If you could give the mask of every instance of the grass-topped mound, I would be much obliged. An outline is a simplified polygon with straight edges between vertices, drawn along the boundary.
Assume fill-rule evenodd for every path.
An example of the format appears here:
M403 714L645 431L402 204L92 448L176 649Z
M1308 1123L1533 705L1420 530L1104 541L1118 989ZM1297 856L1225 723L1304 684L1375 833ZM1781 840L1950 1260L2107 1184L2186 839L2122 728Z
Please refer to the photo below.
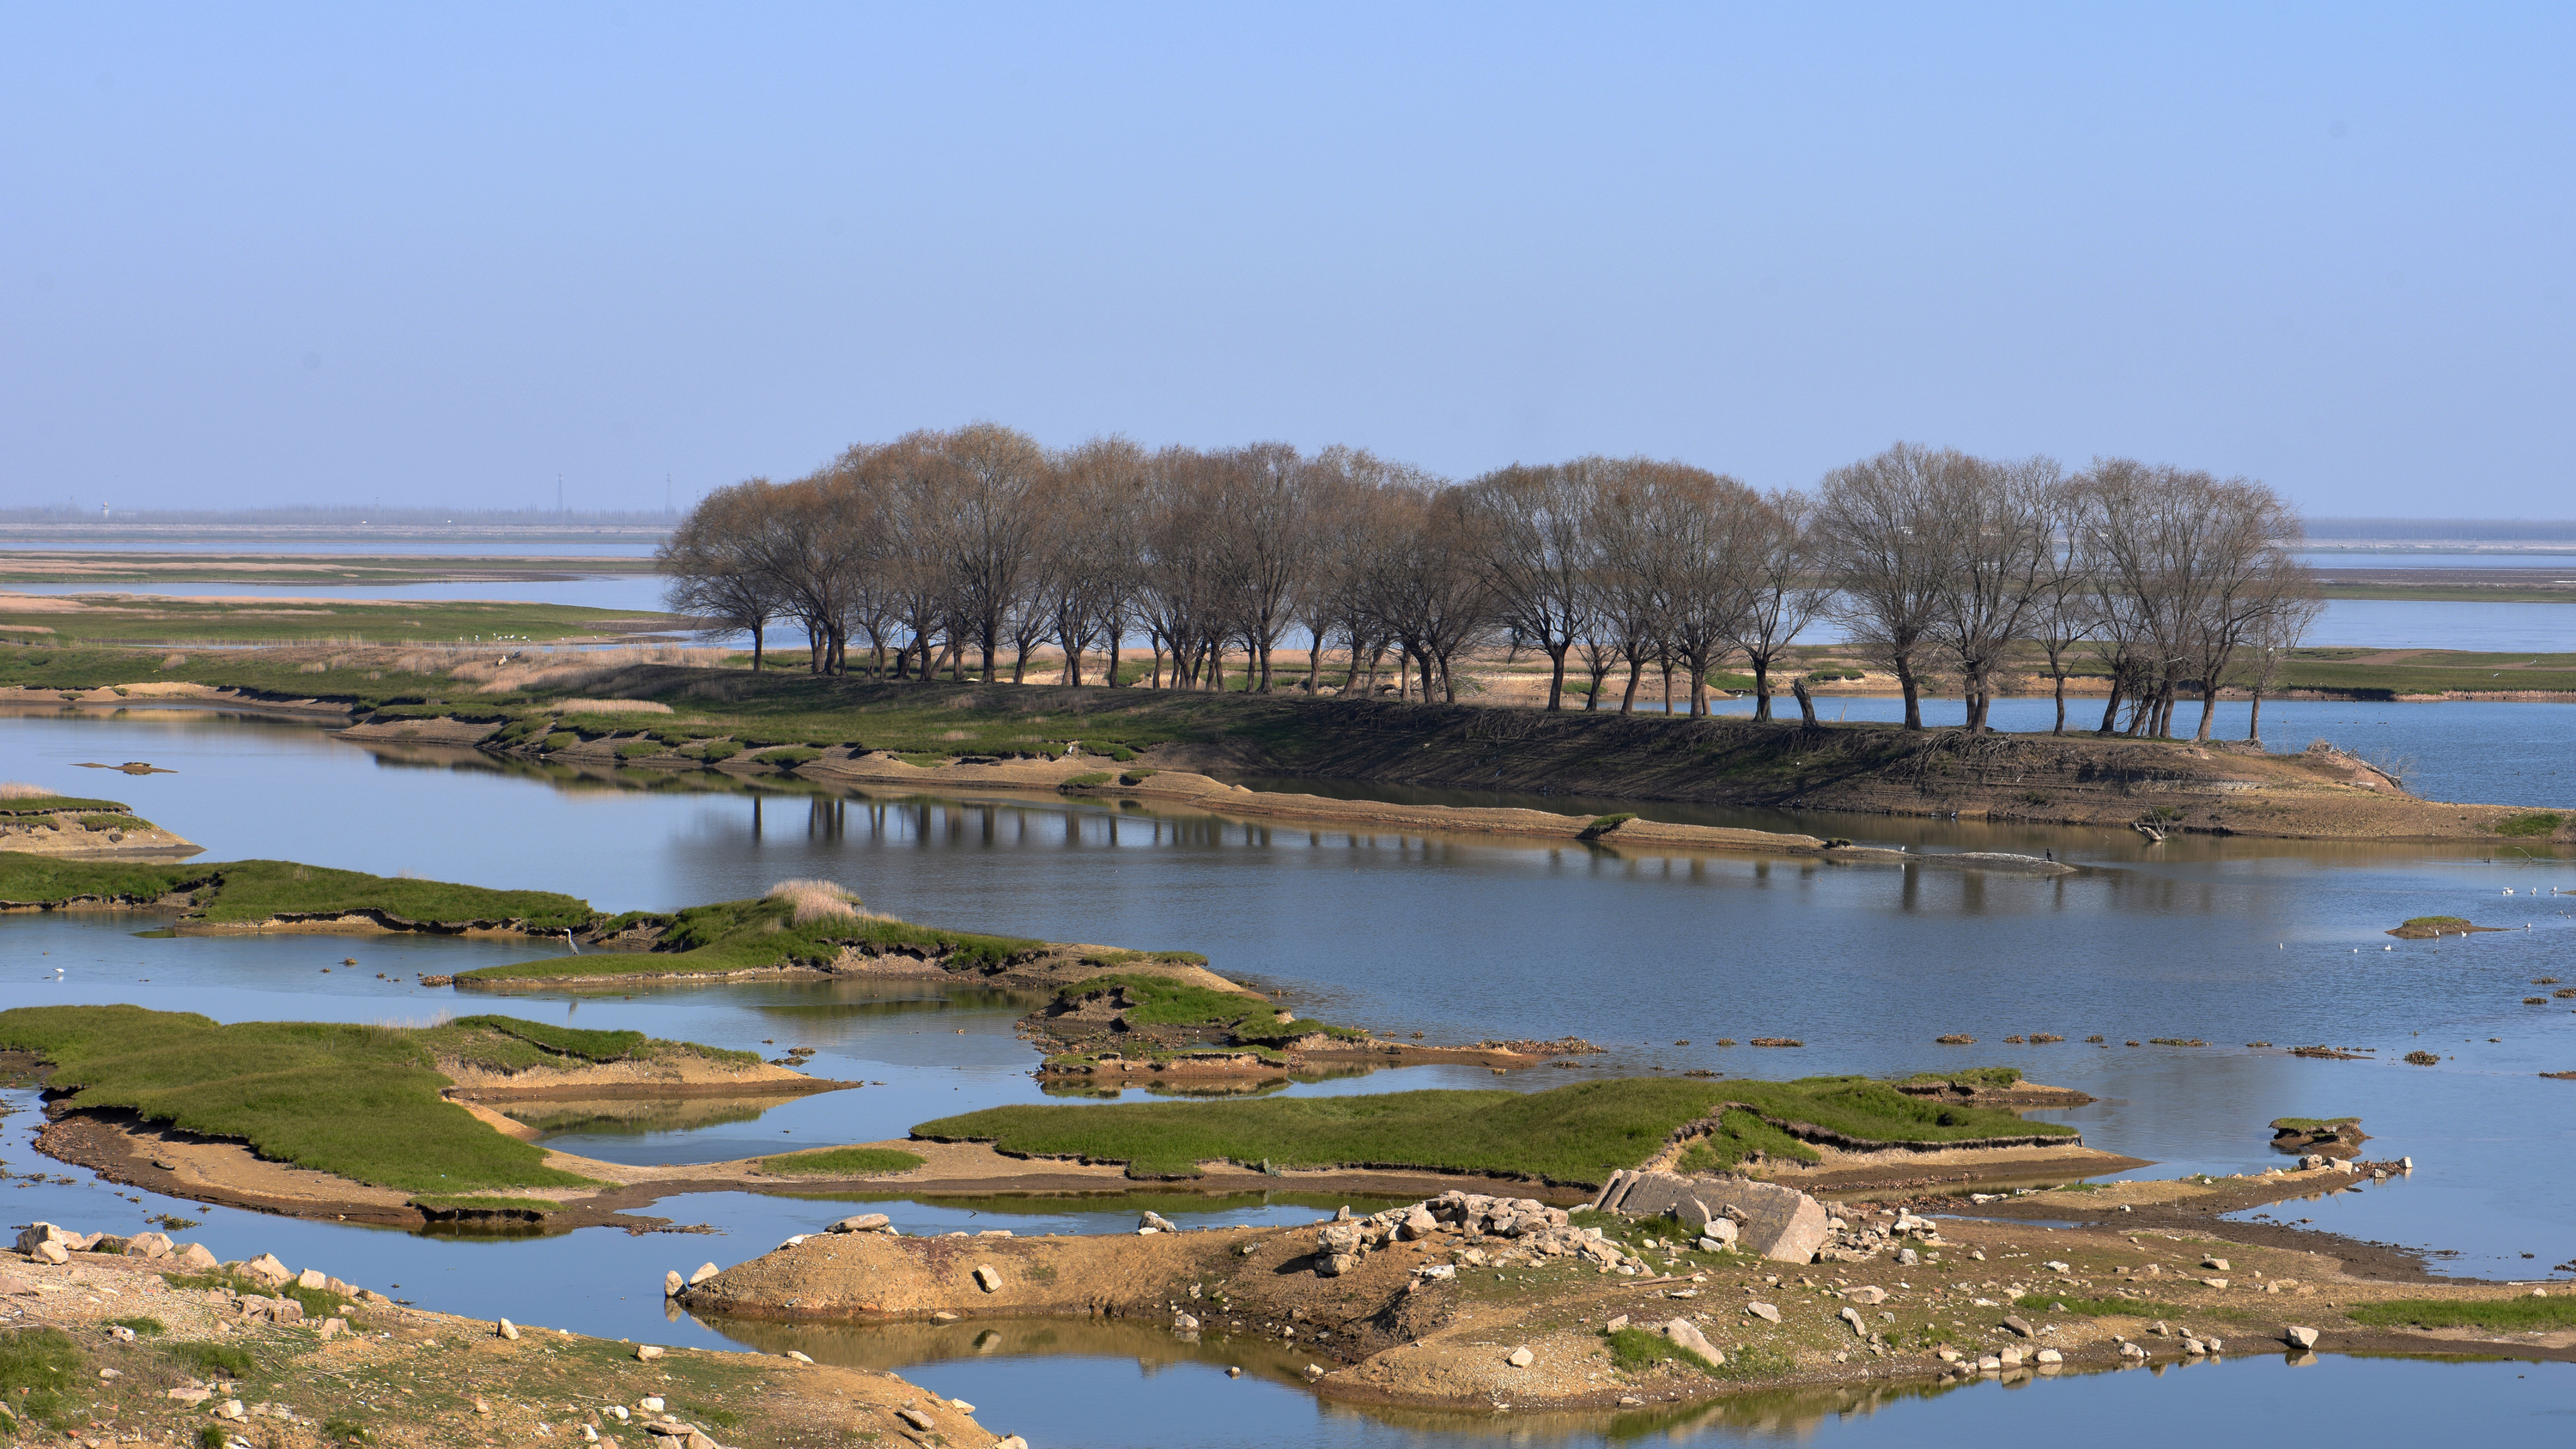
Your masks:
M2576 1328L2576 1298L2557 1293L2549 1297L2520 1297L2480 1300L2398 1300L2355 1305L2347 1313L2356 1322L2379 1327L2474 1328L2497 1332L2544 1332Z
M1044 948L1043 942L926 927L860 911L854 898L821 899L819 892L788 889L813 884L792 882L761 898L690 907L674 913L651 951L562 956L460 972L457 981L486 983L593 976L694 975L829 965L846 948L913 952L958 969L997 968L1015 958Z
M1682 1128L1731 1103L1715 1131L1697 1144L1699 1170L1723 1170L1759 1153L1813 1156L1797 1138L1807 1135L1846 1145L1971 1143L2075 1136L2072 1127L2024 1121L2010 1112L1920 1101L1866 1077L1822 1077L1787 1083L1628 1079L1577 1084L1543 1092L1423 1091L1341 1098L1288 1098L1200 1104L1149 1103L1093 1107L1007 1106L923 1123L913 1133L928 1140L988 1140L1007 1153L1128 1163L1131 1177L1189 1176L1206 1160L1288 1167L1365 1166L1483 1172L1595 1185L1611 1171L1640 1165Z
M143 903L184 895L188 921L247 926L275 918L373 914L410 925L455 928L513 923L531 931L556 932L588 926L595 914L584 900L554 892L496 889L403 877L388 877L273 860L159 865L78 861L0 850L0 902L57 905L86 898Z
M899 1149L844 1146L762 1158L758 1167L763 1173L786 1176L845 1178L886 1175L906 1172L924 1165L925 1157Z
M1719 1171L1768 1158L1818 1161L1813 1141L1863 1151L1892 1146L1975 1145L2078 1137L2077 1129L2061 1124L2025 1120L2012 1111L1911 1095L1894 1084L1860 1076L1822 1076L1783 1082L1742 1081L1729 1084L1723 1094L1733 1105L1721 1116L1716 1129L1687 1148L1678 1163L1683 1171Z
M48 1087L69 1093L74 1108L123 1108L187 1131L242 1140L265 1157L367 1183L416 1193L471 1194L496 1189L582 1185L587 1179L544 1166L545 1150L495 1131L439 1094L452 1082L438 1067L442 1062L512 1073L682 1052L738 1062L750 1055L643 1038L633 1033L586 1032L500 1017L477 1017L423 1029L324 1023L216 1023L204 1016L121 1005L18 1008L0 1013L0 1047L26 1052L52 1064Z
M2433 939L2445 936L2505 930L2501 928L2479 926L2462 917L2447 915L2429 915L2406 919L2399 927L2388 930L2386 934L2403 939Z
M1254 1052L1265 1062L1279 1061L1278 1046L1319 1035L1355 1042L1368 1040L1365 1031L1292 1016L1258 994L1134 971L1110 971L1059 987L1046 1009L1028 1020L1051 1039L1050 1066L1064 1066L1110 1054L1129 1060L1170 1060L1225 1049ZM1160 959L1176 965L1196 965L1204 959L1185 953L1165 953ZM1124 953L1123 965L1146 959L1135 953ZM1085 957L1085 963L1109 964L1105 958Z
M1659 1148L1671 1133L1723 1100L1729 1088L1693 1081L1626 1080L1572 1085L1539 1093L1437 1090L1356 1096L1088 1106L1011 1105L927 1122L912 1129L916 1138L990 1141L1006 1153L1126 1163L1132 1177L1194 1177L1205 1160L1290 1167L1370 1166L1495 1173L1570 1183L1597 1183L1617 1168L1632 1167Z
M134 813L130 805L110 800L50 795L0 796L0 818L24 816L47 816L60 813L88 814L94 813L130 816Z

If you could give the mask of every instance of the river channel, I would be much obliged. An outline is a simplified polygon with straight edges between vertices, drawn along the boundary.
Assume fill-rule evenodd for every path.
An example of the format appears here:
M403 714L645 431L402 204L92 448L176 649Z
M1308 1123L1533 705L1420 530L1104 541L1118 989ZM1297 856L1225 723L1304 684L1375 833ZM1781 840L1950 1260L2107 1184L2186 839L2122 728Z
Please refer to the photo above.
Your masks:
M1739 1077L2007 1064L2102 1099L2064 1114L2094 1146L2154 1160L2140 1175L2256 1170L2275 1161L2262 1124L2277 1115L2361 1115L2373 1156L2414 1156L2414 1176L2274 1210L2353 1236L2430 1249L2441 1272L2560 1284L2576 1251L2573 1086L2537 1075L2576 1067L2576 1003L2522 1004L2537 977L2576 977L2576 862L2544 850L2177 839L2159 847L2112 832L1638 806L1651 816L1822 830L1914 848L2048 850L2084 868L2063 878L1609 850L1485 837L1332 831L1025 795L937 799L504 767L469 752L369 751L305 724L140 710L0 718L0 775L123 800L224 858L261 856L575 893L606 909L663 908L754 893L787 876L829 876L893 914L971 929L1207 953L1217 971L1282 990L1311 1013L1441 1040L1578 1033L1611 1049L1595 1071L1716 1070ZM2449 1428L2476 1423L2482 1442L2560 1442L2576 1405L2564 1366L2233 1362L2177 1374L2117 1373L1877 1400L1768 1400L1672 1419L1467 1420L1362 1414L1320 1406L1253 1345L1149 1343L1070 1329L987 1339L799 1331L810 1354L891 1368L985 1407L984 1421L1043 1445L1568 1443L1775 1436L1966 1443L2012 1433L2091 1432L2153 1414L2160 1434L2257 1426L2297 1405L2394 1429L2434 1384ZM416 974L526 958L528 945L367 937L139 937L150 917L0 918L0 1006L120 1000L235 1019L413 1021L483 1009L741 1047L813 1046L817 1074L870 1085L764 1108L540 1121L555 1146L619 1161L679 1162L895 1136L926 1116L1039 1097L1009 997L834 983L464 997L411 984ZM227 1258L268 1250L437 1308L645 1341L733 1342L663 1307L662 1270L738 1261L851 1210L841 1201L710 1193L667 1199L653 1211L712 1232L490 1241L298 1222L109 1188L32 1152L33 1094L13 1092L0 1144L16 1215L123 1232L167 1212ZM886 1204L905 1230L1117 1231L1133 1224L1136 1201ZM1472 1084L1548 1088L1574 1075L1415 1069L1288 1087L1323 1093ZM1331 1205L1294 1199L1154 1202L1183 1222L1298 1222ZM2395 943L2387 926L2437 912L2516 929L2463 942ZM2524 705L2513 719L2568 757L2576 710ZM2366 1061L2294 1060L2277 1048L2314 1041L2374 1049ZM2526 780L2498 779L2469 798L2563 801ZM76 766L128 759L177 771L136 778ZM1761 1034L1804 1040L1794 1052L1715 1047ZM2125 1046L2157 1036L2207 1040L2207 1048ZM2034 1030L2068 1038L2047 1047L2001 1043ZM2395 1061L2414 1048L2443 1056L2433 1068ZM726 1327L751 1347L778 1330Z

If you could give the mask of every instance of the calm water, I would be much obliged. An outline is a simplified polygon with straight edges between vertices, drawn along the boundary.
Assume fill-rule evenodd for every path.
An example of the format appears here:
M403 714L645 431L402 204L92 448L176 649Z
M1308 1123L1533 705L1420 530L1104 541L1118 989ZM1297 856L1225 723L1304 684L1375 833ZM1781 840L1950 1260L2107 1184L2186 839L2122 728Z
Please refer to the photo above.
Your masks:
M606 908L663 907L753 893L786 876L827 875L904 917L1047 937L1204 951L1228 975L1286 987L1305 1009L1441 1040L1573 1031L1614 1048L1607 1071L1704 1066L1747 1076L2005 1063L2104 1098L2071 1114L2093 1145L2158 1160L2147 1174L2255 1170L2273 1161L2262 1124L2277 1115L2362 1115L2374 1155L2416 1157L2414 1178L2298 1206L2323 1227L2455 1253L2448 1268L2485 1277L2539 1277L2576 1253L2568 1086L2535 1074L2576 1067L2576 1012L2520 1004L2534 976L2576 976L2576 894L2576 863L2544 853L2180 840L2159 848L2109 832L1994 828L1860 818L1838 832L1930 848L2050 849L2089 868L2055 880L1721 857L1637 855L1491 839L1320 831L1031 798L943 800L694 789L699 778L586 779L498 767L466 752L373 754L307 727L139 711L114 718L0 718L0 775L123 800L226 857L260 855L577 893ZM624 1161L686 1161L889 1136L930 1115L1036 1096L1009 1002L833 984L511 998L499 1010L734 1046L816 1046L819 1074L883 1084L768 1107L548 1122L558 1146ZM80 1184L10 1182L21 1216L132 1230L146 1211L179 1211L225 1257L268 1249L437 1307L624 1337L720 1342L704 1327L663 1322L662 1270L738 1260L850 1210L842 1204L719 1193L666 1200L657 1211L721 1236L584 1232L542 1243L442 1240L117 1196ZM142 920L0 919L0 1005L123 1000L235 1019L419 1020L488 1002L379 980L530 955L527 947L387 938L135 938ZM1115 1433L1061 1387L1145 1373L1135 1353L1074 1344L941 1359L914 1376L986 1407L985 1422L1048 1443L1448 1443L1468 1430L1322 1409L1292 1385L1184 1362L1151 1370L1149 1415L1122 1392ZM2332 1379L2249 1362L2185 1375L2199 1390L2139 1373L2068 1379L2020 1391L2007 1412L1998 1389L1787 1416L1811 1435L1900 1432L1950 1443L2031 1426L2034 1403L2118 1419L2125 1393L2154 1393L2163 1424L2235 1422L2267 1398ZM907 1229L1111 1230L1134 1221L1123 1205L895 1205ZM2562 1385L2564 1369L2375 1366L2330 1401L2351 1409L2407 1383ZM2430 912L2534 928L2460 943L2391 943L2384 927ZM1545 1087L1569 1077L1410 1072L1295 1087L1340 1092L1465 1083ZM2514 710L2539 734L2576 727L2576 711L2544 706L2379 706L2389 723L2455 709ZM2564 1401L2478 1394L2500 1443ZM2304 1062L2241 1042L2374 1045L2382 1061ZM1198 1221L1296 1221L1317 1205L1274 1202L1210 1207ZM1517 1428L1549 1442L1596 1443L1632 1430L1591 1420ZM70 767L80 760L150 759L179 773L136 778ZM28 1112L9 1119L9 1166L56 1173L24 1145ZM1728 1438L1776 1429L1697 1422L1634 1431ZM1716 1037L1801 1037L1797 1053L1714 1048ZM2201 1037L2208 1049L2126 1048L2151 1036ZM2418 1046L2447 1058L2431 1069L2386 1060ZM2059 1046L2006 1047L2003 1034L2067 1035ZM1931 1044L1951 1030L1983 1038L1974 1049Z

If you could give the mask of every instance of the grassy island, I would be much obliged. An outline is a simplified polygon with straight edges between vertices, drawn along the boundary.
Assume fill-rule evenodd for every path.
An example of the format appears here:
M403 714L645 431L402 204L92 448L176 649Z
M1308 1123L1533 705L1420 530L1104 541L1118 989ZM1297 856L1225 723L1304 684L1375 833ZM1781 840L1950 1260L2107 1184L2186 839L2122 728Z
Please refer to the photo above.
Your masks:
M1716 1170L1744 1163L1757 1152L1811 1159L1809 1139L1861 1147L1899 1143L1964 1145L2077 1136L2073 1127L2025 1121L2008 1111L1920 1101L1871 1078L1821 1077L1781 1083L1632 1079L1582 1083L1540 1092L1434 1090L1358 1096L1095 1106L1005 1106L922 1123L913 1136L934 1141L988 1141L1007 1154L1127 1163L1131 1177L1189 1177L1207 1160L1287 1168L1346 1166L1423 1168L1523 1176L1555 1183L1597 1184L1612 1170L1637 1166L1690 1126L1720 1112L1719 1125L1688 1148L1687 1170Z
M378 914L394 924L457 929L508 924L530 931L555 933L587 926L596 915L584 900L554 892L495 889L402 877L389 877L274 860L169 864L71 860L0 850L0 906L60 906L85 900L145 906L167 902L183 909L183 923L246 926L274 921Z
M186 1131L242 1140L264 1157L382 1187L420 1193L471 1194L498 1189L584 1186L588 1179L544 1166L545 1150L497 1132L442 1096L453 1069L475 1068L517 1074L686 1055L730 1063L756 1063L754 1054L648 1039L638 1033L585 1031L497 1016L477 1016L426 1029L319 1023L217 1023L203 1016L120 1005L22 1008L0 1012L0 1048L23 1052L49 1065L48 1087L69 1093L73 1109L121 1108Z

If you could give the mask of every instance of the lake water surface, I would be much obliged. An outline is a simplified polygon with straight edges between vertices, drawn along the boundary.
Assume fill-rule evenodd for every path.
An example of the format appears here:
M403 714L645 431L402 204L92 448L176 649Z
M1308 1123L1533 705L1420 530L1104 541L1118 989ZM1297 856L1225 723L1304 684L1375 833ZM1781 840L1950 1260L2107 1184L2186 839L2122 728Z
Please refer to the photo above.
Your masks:
M1595 1071L1710 1069L1759 1076L2008 1064L2103 1099L2066 1114L2095 1146L2156 1160L2148 1175L2258 1170L2274 1161L2263 1124L2277 1115L2362 1115L2374 1156L2415 1156L2414 1177L2296 1205L2324 1228L2451 1253L2436 1265L2480 1277L2542 1279L2575 1256L2576 1118L2549 1071L2576 1068L2576 1011L2521 1003L2535 977L2576 977L2576 863L2546 851L2178 839L2158 848L2117 833L1846 816L1833 831L1923 849L2047 849L2086 868L2065 878L1610 850L1480 837L1328 831L1026 796L949 799L744 788L703 776L579 775L499 766L469 752L370 752L307 726L139 711L0 719L0 774L122 800L227 858L261 855L579 894L606 908L663 908L755 893L781 877L828 876L902 917L1059 939L1205 951L1218 971L1285 990L1308 1012L1444 1040L1574 1032L1612 1048ZM621 1161L698 1161L897 1135L925 1117L1037 1096L1010 998L831 983L465 998L408 984L415 975L532 955L526 944L326 936L138 939L149 920L65 916L0 918L0 1005L123 1000L235 1019L411 1020L481 1009L741 1047L815 1046L818 1074L873 1085L725 1114L549 1123L558 1146ZM1538 1442L1874 1433L1956 1442L2053 1424L2042 1404L2117 1420L2131 1401L2213 1426L2328 1381L2339 1409L2402 1399L2391 1385L2567 1384L2563 1367L2228 1364L2180 1375L2071 1376L2013 1394L1974 1389L1859 1408L1797 1408L1775 1422L1422 1424L1320 1407L1292 1383L1181 1361L1149 1371L1152 1416L1115 1429L1064 1388L1135 1380L1138 1353L1067 1339L974 1353L887 1340L864 1352L924 1355L914 1378L987 1407L984 1422L1049 1443L1442 1444L1503 1432ZM719 1236L586 1231L547 1241L462 1240L276 1219L154 1197L132 1204L25 1147L26 1111L7 1137L20 1216L132 1231L146 1212L179 1212L224 1257L270 1250L438 1307L642 1340L722 1342L711 1329L663 1319L661 1271L744 1258L850 1210L845 1204L722 1193L667 1199L656 1211ZM909 1232L1001 1223L1022 1231L1124 1229L1132 1204L893 1204ZM1470 1084L1546 1088L1574 1076L1416 1070L1291 1087L1324 1093ZM2535 1387L2476 1391L2501 1443L2566 1406ZM2433 912L2532 929L2448 943L2393 943L2386 926ZM1299 1221L1319 1203L1207 1204L1193 1221ZM2378 1061L2300 1061L2250 1042L2368 1045ZM2569 728L2551 706L2476 706L2540 734ZM73 766L145 758L179 773L132 778ZM1822 829L1816 817L1697 811L1730 822ZM1713 1046L1760 1034L1804 1039L1794 1053ZM2206 1039L2208 1048L2127 1047L2154 1035ZM2419 1046L2446 1058L2429 1069L2392 1060ZM2070 1038L2049 1047L2002 1044L2032 1030ZM1976 1048L1934 1046L1940 1032L1977 1035Z

